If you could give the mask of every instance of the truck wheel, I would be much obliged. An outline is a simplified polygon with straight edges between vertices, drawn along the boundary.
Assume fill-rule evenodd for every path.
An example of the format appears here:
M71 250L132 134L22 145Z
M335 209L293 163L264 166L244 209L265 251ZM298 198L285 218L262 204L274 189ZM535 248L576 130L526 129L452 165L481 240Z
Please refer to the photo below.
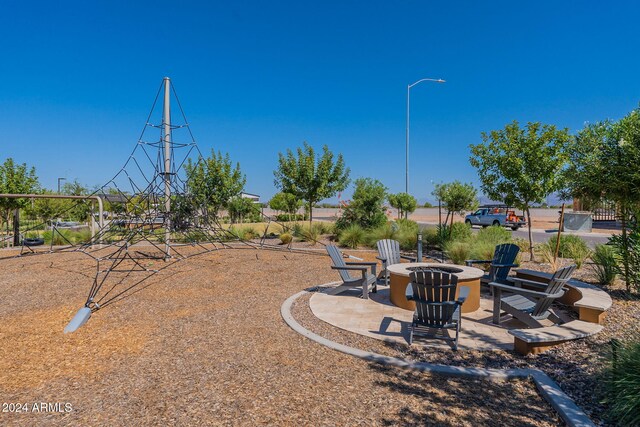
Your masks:
M513 231L517 231L519 228L519 226L513 226L511 228Z
M500 222L498 220L494 220L492 224L494 226L500 226Z
M471 228L472 228L472 223L468 218L466 221L465 219L465 224Z

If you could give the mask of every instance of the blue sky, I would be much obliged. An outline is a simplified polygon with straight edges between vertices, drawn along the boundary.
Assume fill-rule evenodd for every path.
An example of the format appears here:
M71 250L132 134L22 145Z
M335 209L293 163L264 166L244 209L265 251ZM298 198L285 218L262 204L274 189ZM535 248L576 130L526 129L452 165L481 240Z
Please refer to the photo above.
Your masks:
M275 193L273 175L278 153L307 141L318 149L324 144L344 155L353 177L377 177L393 192L404 191L406 85L424 77L447 79L447 84L423 83L411 89L411 139L410 192L422 200L430 198L433 182L464 181L478 183L476 172L468 163L469 145L480 142L480 132L504 127L509 121L540 121L577 131L587 122L622 117L640 102L638 18L640 7L632 2L516 2L347 1L199 2L7 2L3 4L2 67L0 83L0 161L7 157L35 166L44 186L55 189L57 176L78 180L90 186L104 183L121 167L137 140L163 75L171 77L202 152L214 149L229 153L247 175L247 190L266 200Z

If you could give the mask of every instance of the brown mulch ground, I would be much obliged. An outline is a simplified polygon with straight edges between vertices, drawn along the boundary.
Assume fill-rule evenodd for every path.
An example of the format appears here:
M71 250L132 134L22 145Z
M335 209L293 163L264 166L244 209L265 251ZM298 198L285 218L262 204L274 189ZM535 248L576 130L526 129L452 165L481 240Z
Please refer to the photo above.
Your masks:
M434 350L426 347L390 344L341 330L318 320L313 316L305 299L301 299L295 307L294 314L305 327L323 336L343 344L395 357L405 358L411 360L445 364L457 366L495 368L536 368L545 372L558 382L562 389L599 425L608 425L606 414L607 406L603 402L607 397L604 381L605 372L611 360L610 340L614 338L625 340L640 334L640 299L632 297L622 291L622 284L618 283L611 289L606 289L612 297L613 305L606 315L603 332L586 339L568 342L539 355L521 356L512 351L470 351ZM586 264L573 274L576 279L595 284L595 276L591 267ZM527 262L523 262L521 267L544 271L552 271L549 265ZM560 260L567 264L570 260Z
M558 425L558 417L527 381L493 383L463 380L383 368L320 346L292 331L280 318L280 305L290 295L304 288L337 279L327 257L252 249L219 251L173 264L146 283L146 287L119 302L96 312L86 325L73 334L63 334L62 329L85 300L95 267L93 260L79 253L44 255L0 260L0 402L28 404L28 413L0 413L0 425L10 425L322 425ZM48 411L33 413L33 403L50 402ZM71 404L72 411L64 414L64 403ZM55 403L59 403L63 413L58 413Z

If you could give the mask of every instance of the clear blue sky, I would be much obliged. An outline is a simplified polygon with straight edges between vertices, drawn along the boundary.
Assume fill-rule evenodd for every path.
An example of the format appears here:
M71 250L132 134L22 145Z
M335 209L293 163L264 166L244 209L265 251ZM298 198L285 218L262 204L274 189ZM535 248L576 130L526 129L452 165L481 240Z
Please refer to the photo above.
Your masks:
M121 167L137 140L163 75L171 77L202 152L214 149L229 153L247 175L246 190L267 199L274 194L273 175L278 153L307 141L318 149L324 144L344 155L353 177L377 177L393 192L404 191L406 85L424 77L447 79L444 85L424 83L411 89L411 192L422 200L430 198L433 182L478 181L475 170L468 164L469 145L480 142L480 132L500 128L510 121L541 121L576 131L587 121L621 117L637 106L640 99L640 37L637 30L640 6L633 2L521 2L347 1L123 2L10 2L3 3L2 66L0 85L0 161L7 157L35 166L44 186L55 189L57 177L75 178L90 186L104 183Z

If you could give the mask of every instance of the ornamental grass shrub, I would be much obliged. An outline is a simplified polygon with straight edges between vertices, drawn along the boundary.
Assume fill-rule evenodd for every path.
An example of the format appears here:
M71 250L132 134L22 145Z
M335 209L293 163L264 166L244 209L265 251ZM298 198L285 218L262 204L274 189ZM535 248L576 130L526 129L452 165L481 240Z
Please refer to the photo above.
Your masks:
M279 238L282 244L287 244L287 245L292 242L293 239L293 235L289 233L281 233L279 236Z
M593 262L592 267L594 270L599 284L603 286L611 286L615 281L618 269L617 266L616 254L614 248L608 245L599 244L601 245L596 245L591 257Z
M607 382L608 394L606 401L609 405L609 416L615 425L626 426L640 426L640 337L636 336L629 341L625 343L617 345L613 345L614 348L609 369Z
M459 241L450 241L446 243L444 248L447 255L451 260L455 264L463 265L467 259L470 259L471 252L471 248L467 242Z
M356 224L352 224L340 232L338 239L339 243L344 246L349 248L356 249L357 247L365 242L365 231L360 225Z

